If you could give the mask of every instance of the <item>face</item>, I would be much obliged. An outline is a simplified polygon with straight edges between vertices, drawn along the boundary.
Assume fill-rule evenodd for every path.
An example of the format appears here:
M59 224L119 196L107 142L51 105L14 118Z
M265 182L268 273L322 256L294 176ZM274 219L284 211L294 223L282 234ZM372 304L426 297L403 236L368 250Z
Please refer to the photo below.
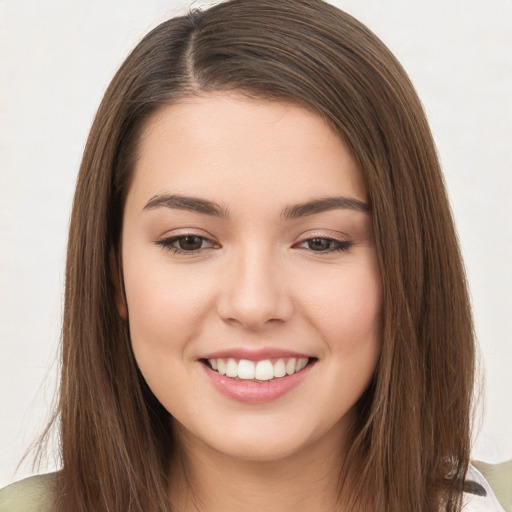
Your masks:
M370 215L362 175L346 145L320 117L299 106L219 93L185 100L161 110L146 125L125 206L122 237L122 255L126 305L119 305L120 314L128 319L136 361L154 394L173 417L178 439L191 440L229 456L257 460L274 460L299 452L316 443L339 443L354 417L354 406L370 382L380 350L381 288Z

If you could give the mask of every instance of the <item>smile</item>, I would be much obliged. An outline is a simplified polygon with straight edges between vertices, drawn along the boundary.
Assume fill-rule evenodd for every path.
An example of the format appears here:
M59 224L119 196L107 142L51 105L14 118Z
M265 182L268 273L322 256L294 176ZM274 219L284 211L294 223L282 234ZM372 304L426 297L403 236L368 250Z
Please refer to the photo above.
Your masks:
M251 404L260 404L278 399L300 385L312 371L318 361L317 357L308 357L304 354L292 354L274 350L257 352L239 351L235 350L227 352L212 354L200 360L205 375L208 379L219 392L230 399Z
M222 358L207 359L207 363L211 369L230 378L245 380L268 381L281 378L292 375L304 369L310 360L310 358L305 357L280 358L274 361L267 359L256 361L246 359Z

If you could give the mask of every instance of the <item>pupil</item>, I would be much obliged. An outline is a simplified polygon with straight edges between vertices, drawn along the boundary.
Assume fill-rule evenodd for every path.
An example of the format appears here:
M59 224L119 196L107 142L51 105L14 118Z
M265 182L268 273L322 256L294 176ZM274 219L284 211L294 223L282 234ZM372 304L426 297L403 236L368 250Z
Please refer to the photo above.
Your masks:
M330 240L320 238L310 239L309 245L311 249L317 251L326 250L330 248Z
M187 236L181 239L180 239L179 243L180 249L187 251L197 250L201 248L202 242L201 238L196 236Z

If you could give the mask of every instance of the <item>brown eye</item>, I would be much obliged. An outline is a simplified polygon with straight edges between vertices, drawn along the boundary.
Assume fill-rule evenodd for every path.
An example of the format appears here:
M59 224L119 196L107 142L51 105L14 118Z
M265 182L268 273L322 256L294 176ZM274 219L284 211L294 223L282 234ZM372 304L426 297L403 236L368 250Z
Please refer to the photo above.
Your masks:
M304 249L321 254L327 254L339 252L343 252L348 251L353 244L353 242L349 241L343 241L331 238L325 237L316 237L301 241L297 246Z
M314 251L324 251L329 250L333 247L334 241L330 239L324 238L312 238L314 239L307 240L308 248Z
M181 235L172 237L157 241L155 243L164 249L177 254L183 254L187 253L191 254L198 253L210 248L214 248L215 245L208 239L202 236L191 234L187 235Z
M181 237L177 240L177 244L180 249L186 251L194 251L202 249L203 239L202 237L191 235L187 236Z

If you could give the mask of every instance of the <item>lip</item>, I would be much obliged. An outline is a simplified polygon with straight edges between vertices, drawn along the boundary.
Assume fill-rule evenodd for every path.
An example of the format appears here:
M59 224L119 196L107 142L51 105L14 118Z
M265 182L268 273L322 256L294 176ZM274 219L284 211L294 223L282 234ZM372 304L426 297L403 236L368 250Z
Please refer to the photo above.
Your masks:
M282 358L310 358L313 356L306 354L282 349L274 348L264 348L252 350L248 350L243 348L235 348L233 349L228 349L214 352L201 356L201 359L226 359L231 358L240 360L243 359L254 361L258 361L268 359L272 360Z
M258 382L247 380L237 380L220 374L212 369L202 361L199 361L203 372L217 390L224 395L233 400L250 404L255 404L269 402L279 398L295 388L307 377L315 364L317 360L313 358L306 367L296 373L267 381ZM208 356L208 358L226 358L225 353L219 352ZM251 358L247 357L247 352L243 350L244 354L240 359L247 359L254 360L271 358L267 357L260 358L255 356ZM283 357L302 357L293 355L289 352L283 352ZM238 358L236 351L229 351L229 357Z

